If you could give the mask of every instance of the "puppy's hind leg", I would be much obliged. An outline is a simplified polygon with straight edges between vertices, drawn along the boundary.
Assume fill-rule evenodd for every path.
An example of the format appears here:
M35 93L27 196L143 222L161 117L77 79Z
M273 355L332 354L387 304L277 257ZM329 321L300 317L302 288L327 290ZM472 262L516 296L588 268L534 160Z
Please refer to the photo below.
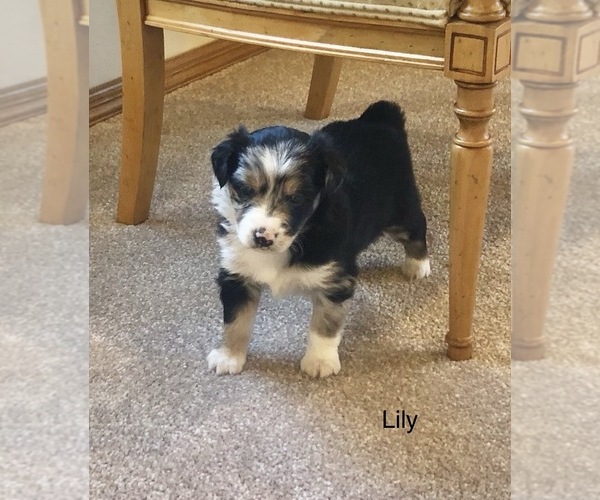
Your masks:
M386 233L404 246L405 252L405 259L401 269L405 277L409 280L420 279L429 276L431 272L426 239L426 234L427 230L426 219L423 213L419 211L419 214L411 220L398 225L392 226L386 229Z
M207 358L210 370L215 369L217 374L236 374L241 372L245 363L248 345L250 340L253 325L260 298L260 288L254 284L246 281L239 275L231 274L222 269L217 280L221 288L220 298L223 306L224 324L224 339L223 346L210 352Z

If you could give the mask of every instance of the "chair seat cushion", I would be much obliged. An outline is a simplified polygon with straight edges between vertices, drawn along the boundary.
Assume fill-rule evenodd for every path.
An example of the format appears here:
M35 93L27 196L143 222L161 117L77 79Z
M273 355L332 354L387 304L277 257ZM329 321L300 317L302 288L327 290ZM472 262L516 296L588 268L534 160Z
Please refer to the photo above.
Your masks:
M232 0L233 2L261 8L272 8L289 9L320 14L347 15L366 18L408 22L433 26L444 27L449 18L455 14L462 0ZM509 10L511 0L503 0Z

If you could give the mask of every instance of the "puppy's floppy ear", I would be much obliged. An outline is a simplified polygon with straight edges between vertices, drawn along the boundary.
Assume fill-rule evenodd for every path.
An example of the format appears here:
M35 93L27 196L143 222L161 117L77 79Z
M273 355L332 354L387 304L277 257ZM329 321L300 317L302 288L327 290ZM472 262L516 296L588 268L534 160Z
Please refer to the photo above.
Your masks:
M223 141L214 148L211 155L211 160L214 174L218 181L221 188L225 185L238 167L240 154L244 148L250 144L251 140L250 136L247 130L244 126L240 126Z
M344 160L339 152L334 145L330 137L325 133L321 131L317 131L311 137L308 144L309 153L320 169L322 183L327 190L334 191L339 188L343 181L346 174L347 168Z

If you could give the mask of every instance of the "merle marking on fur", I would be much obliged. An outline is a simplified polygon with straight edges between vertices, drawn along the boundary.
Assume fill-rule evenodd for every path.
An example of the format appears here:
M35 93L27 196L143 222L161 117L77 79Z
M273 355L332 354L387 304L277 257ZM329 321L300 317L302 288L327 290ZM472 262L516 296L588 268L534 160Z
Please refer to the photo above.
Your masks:
M275 296L292 293L308 295L313 301L313 314L310 322L307 349L300 368L311 377L324 377L338 373L341 367L338 352L345 315L345 304L353 295L358 273L357 258L361 251L383 234L387 234L404 246L406 256L402 269L408 279L424 278L430 273L426 239L426 222L413 172L403 113L396 103L381 101L373 104L357 119L332 123L311 134L281 126L266 127L251 133L241 126L213 149L211 159L216 181L213 193L213 202L219 214L218 239L221 251L221 270L218 277L224 314L225 333L222 347L211 351L208 357L209 367L219 374L242 372L262 286L269 286Z

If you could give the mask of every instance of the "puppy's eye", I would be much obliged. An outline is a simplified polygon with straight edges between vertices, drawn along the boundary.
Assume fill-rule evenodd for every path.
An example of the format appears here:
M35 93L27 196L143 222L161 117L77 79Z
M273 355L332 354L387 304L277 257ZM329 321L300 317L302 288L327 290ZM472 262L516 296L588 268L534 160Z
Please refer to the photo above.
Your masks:
M254 193L253 189L245 185L241 185L236 189L238 197L241 199L247 199L251 198L254 194Z
M304 195L300 194L297 194L299 193L288 196L288 200L294 205L298 205L302 204L305 200Z

